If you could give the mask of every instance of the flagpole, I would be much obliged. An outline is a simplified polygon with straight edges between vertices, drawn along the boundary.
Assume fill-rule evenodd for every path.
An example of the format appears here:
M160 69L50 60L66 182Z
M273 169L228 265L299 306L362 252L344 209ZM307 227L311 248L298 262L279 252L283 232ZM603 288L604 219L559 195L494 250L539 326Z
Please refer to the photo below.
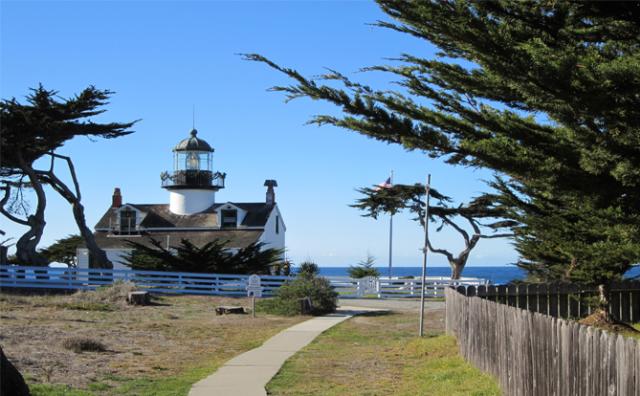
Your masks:
M393 213L392 211L390 215L389 232L389 259L388 264L389 262L388 275L389 279L391 279L392 275L392 246L393 224ZM392 187L393 185L393 180L394 172L395 171L391 170L390 183Z
M428 236L429 214L430 183L431 179L431 175L429 173L427 177L427 182L425 188L426 196L426 200L424 222L424 236L423 259L422 269L421 284L421 296L420 309L419 332L419 336L422 337L424 330L424 307L425 293L426 271L427 260L428 246L429 241Z

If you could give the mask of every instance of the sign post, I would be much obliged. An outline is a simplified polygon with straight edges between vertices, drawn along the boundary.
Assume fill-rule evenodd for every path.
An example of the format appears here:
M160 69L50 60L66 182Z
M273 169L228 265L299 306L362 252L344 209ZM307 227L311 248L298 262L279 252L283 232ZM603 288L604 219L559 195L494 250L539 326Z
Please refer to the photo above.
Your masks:
M252 317L255 318L255 301L256 297L262 297L263 288L261 285L261 280L259 276L254 274L248 277L246 289L248 297L252 297Z
M426 271L428 247L429 241L428 236L429 214L429 202L431 174L428 174L425 188L426 196L425 202L424 229L424 236L423 259L421 281L421 292L420 309L419 332L419 336L422 337L424 332L424 307L425 293Z

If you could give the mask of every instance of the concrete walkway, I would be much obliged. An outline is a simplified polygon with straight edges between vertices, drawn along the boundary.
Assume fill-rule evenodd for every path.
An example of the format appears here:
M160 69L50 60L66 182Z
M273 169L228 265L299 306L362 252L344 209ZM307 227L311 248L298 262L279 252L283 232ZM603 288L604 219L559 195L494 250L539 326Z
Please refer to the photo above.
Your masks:
M308 344L324 331L358 314L375 311L382 311L381 309L361 307L340 306L336 313L311 319L286 329L268 340L261 346L237 356L226 363L210 376L194 384L190 391L188 396L267 396L265 386L277 373L286 360Z

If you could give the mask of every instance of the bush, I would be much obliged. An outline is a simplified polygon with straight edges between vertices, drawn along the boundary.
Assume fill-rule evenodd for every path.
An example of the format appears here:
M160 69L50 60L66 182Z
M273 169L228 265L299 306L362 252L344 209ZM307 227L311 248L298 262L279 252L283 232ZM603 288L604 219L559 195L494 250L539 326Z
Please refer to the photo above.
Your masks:
M298 276L302 277L311 278L316 278L319 273L319 266L315 263L310 261L306 261L302 263L301 262L300 267L298 272Z
M64 348L71 350L77 353L86 352L102 352L106 351L106 347L100 342L89 338L79 337L72 337L64 340L62 344Z
M303 274L292 281L285 284L278 289L275 298L259 301L257 308L262 312L273 314L289 316L297 315L301 315L301 299L310 298L312 305L311 315L319 315L334 312L337 306L337 299L338 295L332 288L329 281L325 278Z
M167 248L164 242L150 238L151 247L129 239L125 242L132 248L131 252L124 257L124 263L134 269L162 271L194 272L199 273L247 274L270 275L272 267L281 261L283 250L270 248L265 248L265 242L255 242L234 252L229 251L229 241L221 240L213 240L201 246L195 245L187 239L182 239L180 244Z

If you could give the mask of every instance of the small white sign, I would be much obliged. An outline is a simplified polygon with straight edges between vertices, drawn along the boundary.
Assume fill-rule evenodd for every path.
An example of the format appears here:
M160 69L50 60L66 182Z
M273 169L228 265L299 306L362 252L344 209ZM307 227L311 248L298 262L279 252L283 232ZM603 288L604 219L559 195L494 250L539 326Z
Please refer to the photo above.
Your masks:
M248 277L246 289L247 291L247 296L252 297L250 296L257 297L262 297L262 293L263 289L261 285L261 280L259 276L257 275L252 275Z

